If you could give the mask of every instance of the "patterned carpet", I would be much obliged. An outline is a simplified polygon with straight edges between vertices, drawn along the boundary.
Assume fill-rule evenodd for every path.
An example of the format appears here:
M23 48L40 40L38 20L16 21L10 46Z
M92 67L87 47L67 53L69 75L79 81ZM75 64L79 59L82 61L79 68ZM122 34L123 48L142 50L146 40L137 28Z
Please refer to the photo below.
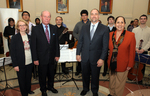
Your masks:
M55 83L55 87L58 91L58 94L55 94L50 91L47 91L48 96L80 96L80 92L83 90L82 86L82 82L78 81L76 81L76 83L78 86L79 90L77 89L74 83L75 82L70 81L72 82L68 82L64 85L61 84L65 82L61 82ZM109 92L110 91L106 88L102 86L99 86L99 93L98 91L99 96L106 96ZM39 88L33 91L36 93L33 95L29 95L32 96L41 96L41 93ZM92 94L91 90L84 96L92 96Z

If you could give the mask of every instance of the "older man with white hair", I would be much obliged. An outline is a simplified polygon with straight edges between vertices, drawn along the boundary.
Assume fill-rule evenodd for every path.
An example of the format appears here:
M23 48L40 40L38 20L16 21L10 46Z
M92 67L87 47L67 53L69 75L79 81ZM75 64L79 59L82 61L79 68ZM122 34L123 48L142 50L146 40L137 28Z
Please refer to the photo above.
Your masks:
M33 59L35 65L38 65L39 77L40 91L41 89L42 95L43 96L47 96L46 90L48 89L54 93L58 93L58 92L54 87L54 60L58 61L59 59L60 53L59 46L59 42L57 32L57 28L53 25L49 24L51 19L51 15L50 12L46 11L42 11L41 16L40 15L42 22L43 23L38 26L35 26L32 31L31 40L32 60ZM46 79L48 73L48 84L46 88Z

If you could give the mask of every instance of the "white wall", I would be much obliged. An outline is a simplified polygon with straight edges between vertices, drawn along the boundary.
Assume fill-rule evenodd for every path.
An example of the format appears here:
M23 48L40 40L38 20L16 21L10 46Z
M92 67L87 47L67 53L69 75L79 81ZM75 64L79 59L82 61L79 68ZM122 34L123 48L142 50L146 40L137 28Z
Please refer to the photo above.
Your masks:
M62 16L64 20L65 25L66 24L70 31L72 31L75 25L80 19L80 12L82 9L86 9L90 12L91 9L95 8L99 9L99 1L101 0L69 0L69 13L64 14L64 15L57 13L56 12L56 0L23 0L23 10L29 11L31 16L31 21L34 22L35 18L40 16L41 12L41 11L46 10L50 11L52 16L51 21L52 24L55 24L55 17L58 16ZM130 21L136 18L140 18L138 17L143 14L147 14L148 4L149 0L113 0L113 3L112 14L105 15L101 14L100 17L100 21L101 19L102 23L106 25L107 23L107 17L111 15L112 15L115 17L122 15L123 16L126 18L126 23L127 21L126 27L130 22ZM6 0L0 0L0 8L6 8ZM148 14L149 19L147 23L148 26L150 26L150 17ZM3 32L3 30L0 25L0 32ZM21 20L21 12L19 12L19 17ZM90 18L90 15L89 16Z

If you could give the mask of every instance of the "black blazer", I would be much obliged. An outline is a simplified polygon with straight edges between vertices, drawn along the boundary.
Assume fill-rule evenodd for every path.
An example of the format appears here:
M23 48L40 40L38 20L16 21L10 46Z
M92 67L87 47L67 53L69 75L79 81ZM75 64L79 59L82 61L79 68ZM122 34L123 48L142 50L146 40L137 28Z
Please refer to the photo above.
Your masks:
M12 62L13 67L19 66L19 69L22 68L26 67L25 66L25 55L24 46L21 35L22 34L18 33L17 34L12 36L10 47L11 56ZM27 34L29 41L30 43L30 36Z
M100 59L105 60L107 55L108 48L109 38L109 31L108 27L100 23L99 23L96 30L92 40L90 38L90 24L87 24L82 27L81 31L81 35L80 35L77 47L77 55L80 55L81 52L81 62L87 62L88 60L93 64L97 63L96 64L98 63L96 62Z
M40 25L33 27L31 35L31 43L32 57L33 61L39 60L39 64L48 64L49 62L49 61L53 60L53 62L55 57L59 57L60 56L59 43L57 30L56 26L49 24L50 30L50 44L48 43L43 27L41 23Z

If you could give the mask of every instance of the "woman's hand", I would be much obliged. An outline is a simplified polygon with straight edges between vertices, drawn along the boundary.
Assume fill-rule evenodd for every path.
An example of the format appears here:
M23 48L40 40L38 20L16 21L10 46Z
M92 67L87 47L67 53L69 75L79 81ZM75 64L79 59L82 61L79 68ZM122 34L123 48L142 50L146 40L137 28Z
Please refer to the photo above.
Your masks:
M19 66L15 66L17 67L14 67L14 70L18 72L19 72Z
M128 72L131 68L132 67L127 67Z

